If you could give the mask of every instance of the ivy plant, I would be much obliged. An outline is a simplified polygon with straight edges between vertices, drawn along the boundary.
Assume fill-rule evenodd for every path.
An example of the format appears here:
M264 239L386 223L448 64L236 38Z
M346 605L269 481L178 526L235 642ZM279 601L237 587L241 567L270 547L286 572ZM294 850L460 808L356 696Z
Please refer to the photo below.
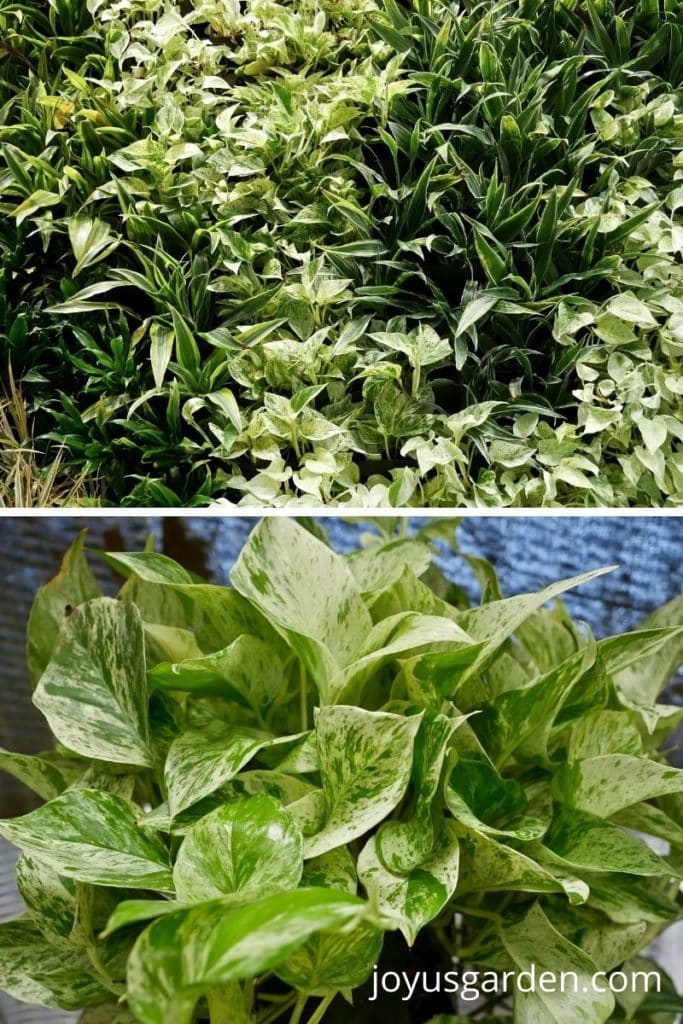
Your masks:
M22 817L0 821L0 834L20 848L16 879L26 910L0 927L0 988L28 1003L82 1010L81 1024L289 1024L375 1020L382 1007L367 997L372 973L427 955L430 964L499 971L574 969L582 982L598 971L628 970L647 956L650 941L680 917L683 862L683 771L670 766L662 746L683 712L658 700L683 657L683 598L673 600L630 633L598 639L571 618L559 596L608 570L594 570L528 594L503 598L493 566L462 554L463 571L475 571L483 592L477 605L439 569L438 553L444 541L458 552L453 523L430 522L411 535L382 519L351 554L336 554L320 528L292 518L265 518L252 530L230 574L231 586L212 585L154 550L102 556L126 579L116 599L102 595L85 558L83 534L70 547L58 576L38 592L29 621L28 655L34 700L54 734L55 748L37 757L0 750L0 769L20 779L44 802ZM681 1005L662 971L664 996L579 993L571 1000L501 992L485 1020L510 1016L521 1024L598 1024L610 1020L673 1022ZM401 1003L395 1020L425 1021L425 1008ZM449 1003L428 1009L448 1024L463 1019Z

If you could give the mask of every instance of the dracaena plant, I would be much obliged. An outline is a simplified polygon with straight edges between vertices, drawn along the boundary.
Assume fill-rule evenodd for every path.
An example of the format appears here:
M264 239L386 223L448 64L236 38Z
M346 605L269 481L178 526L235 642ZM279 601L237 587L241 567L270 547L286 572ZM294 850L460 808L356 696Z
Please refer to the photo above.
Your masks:
M653 938L679 917L683 842L683 772L670 766L660 748L683 711L658 701L683 655L682 599L667 604L633 632L598 640L571 618L558 596L605 570L552 584L539 592L503 598L492 566L462 554L483 585L481 603L470 606L461 587L445 578L434 560L439 542L457 548L452 524L430 523L410 537L386 519L351 554L338 555L311 525L279 517L256 525L230 574L232 586L210 585L153 550L104 556L127 579L116 599L101 596L77 538L56 578L37 593L29 624L28 656L34 699L55 736L55 748L40 756L0 752L0 767L31 787L45 802L34 811L0 823L0 833L21 849L16 878L26 912L0 927L0 987L28 1003L83 1009L82 1024L191 1024L287 1024L374 1020L382 1006L365 1000L370 972L427 952L431 967L458 963L489 970L574 969L581 977L634 964ZM514 1015L519 1024L600 1024L605 1020L673 1021L679 1003L579 992L571 1001L527 993L515 996ZM509 998L502 994L489 1013L509 1015ZM425 1020L403 1004L406 1021Z

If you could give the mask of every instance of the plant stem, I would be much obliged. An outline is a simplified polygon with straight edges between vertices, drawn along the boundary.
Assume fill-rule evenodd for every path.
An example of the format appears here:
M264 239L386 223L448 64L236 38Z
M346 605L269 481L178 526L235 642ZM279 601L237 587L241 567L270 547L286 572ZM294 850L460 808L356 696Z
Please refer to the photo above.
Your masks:
M319 1024L329 1006L338 993L335 990L323 998L317 1008L309 1019L308 1024Z
M300 1024L301 1019L308 997L306 994L300 994L296 1002L290 1019L289 1024Z
M285 1012L295 1003L295 994L291 994L283 1000L279 1000L276 1006L271 1006L263 1016L258 1018L258 1024L271 1024L280 1019Z

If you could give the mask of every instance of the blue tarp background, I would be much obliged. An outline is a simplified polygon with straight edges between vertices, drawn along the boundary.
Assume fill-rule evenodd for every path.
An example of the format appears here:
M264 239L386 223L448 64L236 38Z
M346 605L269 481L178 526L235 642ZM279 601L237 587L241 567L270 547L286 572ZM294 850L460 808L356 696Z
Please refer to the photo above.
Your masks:
M617 562L616 571L566 595L565 601L574 616L585 620L598 638L634 628L650 611L683 592L683 530L677 517L531 517L509 515L466 518L459 529L461 548L495 562L506 595L536 590L553 581ZM3 518L0 535L0 662L3 674L0 695L0 745L25 752L37 752L50 741L43 722L32 706L24 656L25 629L34 592L57 571L62 554L80 528L88 527L90 545L115 550L139 550L150 532L155 534L158 549L217 582L227 582L229 570L256 519L252 517L179 518L129 517L124 519L97 515L87 519L64 516ZM74 1019L69 1016L21 1006L0 994L0 1024L43 1024ZM12 884L13 858L7 845L0 845L0 921L20 911ZM327 517L322 521L338 551L350 551L369 524ZM27 809L25 791L0 775L0 815L15 814ZM470 572L460 559L445 555L439 560L447 575L476 597L478 590ZM107 568L95 557L90 564L109 593L114 593L118 585Z

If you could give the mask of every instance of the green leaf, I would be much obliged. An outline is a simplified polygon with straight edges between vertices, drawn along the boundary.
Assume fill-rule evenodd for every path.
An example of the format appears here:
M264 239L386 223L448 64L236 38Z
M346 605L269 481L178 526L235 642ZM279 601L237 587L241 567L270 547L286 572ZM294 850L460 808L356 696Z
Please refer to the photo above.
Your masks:
M554 928L538 904L534 904L519 923L501 928L501 940L518 970L525 971L534 963L538 976L545 970L560 976L560 972L575 971L579 983L572 991L571 999L555 985L550 993L543 990L550 987L537 985L532 992L515 991L515 1019L521 1022L546 1022L556 1024L602 1024L609 1019L614 1008L614 997L609 991L601 993L594 990L591 979L596 972L596 966L585 953L570 942Z
M309 888L269 896L246 907L228 910L222 901L206 903L184 913L161 919L147 928L135 945L128 963L128 989L131 1008L142 1024L189 1024L196 1003L201 993L214 986L234 980L256 976L276 967L317 931L338 929L359 924L366 913L365 903L353 896L323 889Z
M220 897L230 897L230 903L244 903L258 896L266 896L282 890L295 889L300 882L303 868L303 838L296 821L271 797L262 794L226 804L201 819L188 833L179 849L173 873L174 883L180 899L193 902Z
M40 757L30 755L14 754L0 747L0 772L4 772L20 781L44 800L50 800L61 793L66 787L66 781L56 766Z
M327 700L332 680L338 671L357 657L371 629L371 618L361 598L359 589L345 561L294 521L283 518L264 518L251 534L230 574L233 586L258 608L288 641L318 685L323 703ZM314 577L317 586L310 586Z
M455 891L459 876L460 858L456 826L454 822L444 821L429 855L416 867L406 874L397 874L389 870L383 862L379 853L381 833L370 839L359 855L358 864L358 873L371 901L376 905L382 914L394 919L409 945L413 945L419 931L439 914Z
M195 693L213 695L236 701L244 707L252 709L260 722L264 722L273 704L282 688L285 670L276 650L271 645L244 633L229 646L212 654L197 658L190 658L174 664L162 663L154 667L148 675L151 685L170 690L181 690Z
M198 801L211 794L233 778L271 739L268 735L243 727L229 727L217 721L202 730L187 730L174 740L169 749L164 774L171 814L175 816Z
M501 296L492 292L483 292L467 303L463 310L454 335L455 339L468 332L495 307Z
M45 715L53 732L66 746L80 754L104 761L145 766L152 763L147 706L143 632L139 612L133 605L99 597L76 608L63 626L58 643L34 693L34 703Z
M603 817L609 817L627 807L656 797L683 791L683 771L643 758L620 754L612 754L564 764L557 773L553 782L553 790L557 798L569 806Z
M81 531L64 556L59 572L53 579L38 590L31 609L28 626L27 654L31 679L35 686L49 661L57 641L58 635L68 613L83 603L100 596L100 589L89 568L83 550L87 531Z
M173 331L164 324L154 321L150 329L150 360L154 381L156 388L161 388L172 354L175 337Z
M191 330L184 318L176 309L171 308L176 347L176 357L180 366L191 373L196 373L200 370L201 360L200 352Z
M119 797L96 790L70 790L29 814L10 820L0 820L0 834L30 855L43 860L60 874L81 881L120 888L156 888L166 891L174 891L166 850L157 838L140 827L133 806Z
M144 923L162 916L179 913L190 908L189 904L174 900L148 899L123 900L117 905L108 920L105 928L101 934L103 938L111 935L117 931L135 924Z
M63 198L61 195L42 189L38 189L29 196L12 211L16 219L17 226L37 212L44 209L57 205L62 202Z
M403 797L410 778L413 745L423 715L408 717L382 712L372 712L352 706L328 706L316 710L315 727L326 810L323 828L305 841L305 855L307 859L324 853L359 837L385 818Z
M0 924L0 989L17 999L34 1005L71 1010L76 1009L106 994L106 990L94 975L89 961L82 953L76 952L69 954L60 949L54 949L46 943L44 935L25 916Z
M489 763L461 758L455 765L448 780L445 792L446 805L457 821L464 825L492 836L501 836L522 841L529 841L539 838L547 828L541 820L523 815L527 802L522 787L514 779L503 779Z
M85 268L93 265L109 256L119 244L119 239L112 236L110 225L100 220L79 214L69 218L67 222L70 242L77 262L72 275L76 276Z
M594 816L573 808L557 814L544 841L546 846L573 869L584 868L593 871L621 872L625 874L662 876L675 873L673 869L643 842L629 835L616 825Z

